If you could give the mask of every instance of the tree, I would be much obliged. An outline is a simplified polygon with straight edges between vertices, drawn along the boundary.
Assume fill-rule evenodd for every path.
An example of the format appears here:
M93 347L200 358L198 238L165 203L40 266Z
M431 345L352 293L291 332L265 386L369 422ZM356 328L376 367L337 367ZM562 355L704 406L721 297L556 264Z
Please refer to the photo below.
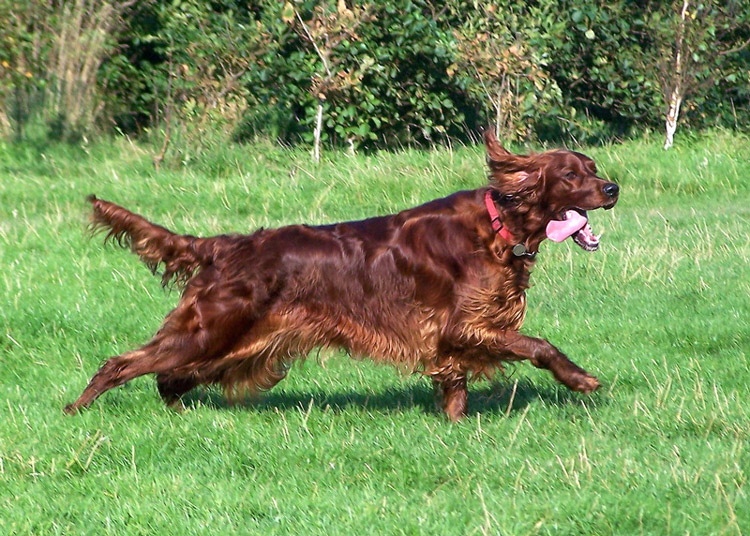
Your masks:
M716 83L725 73L723 67L727 56L738 52L750 45L750 9L746 2L710 0L704 2L693 0L682 0L672 5L672 31L665 33L672 41L671 53L663 54L658 61L663 95L667 105L665 127L665 150L672 147L681 107L686 96Z
M171 138L173 115L177 116L182 124L190 124L192 133L189 141L197 140L201 144L207 130L216 131L239 121L251 97L243 80L252 69L258 68L264 55L268 54L272 47L270 35L260 22L250 19L247 15L231 9L220 10L210 4L197 0L164 3L159 12L160 27L157 35L147 37L160 43L160 52L168 59L161 67L159 81L165 94L155 122L164 124L164 137L159 152L152 158L157 171L165 157Z
M4 52L0 53L0 79L5 77L2 70L8 73L12 87L12 116L17 137L22 136L25 123L35 114L51 129L50 136L62 139L75 139L89 131L94 125L103 103L103 85L99 76L100 67L117 49L117 37L127 26L125 16L137 0L84 0L58 1L28 0L24 2L12 2L0 0L0 39ZM0 88L0 103L3 96Z
M462 25L453 32L455 43L455 63L449 67L447 74L451 76L469 76L476 80L466 86L477 102L487 103L488 119L495 124L496 137L504 136L511 139L528 137L532 130L532 117L537 115L552 101L560 96L559 90L545 71L546 64L528 44L518 21L519 14L505 2L490 0L477 6L484 12L478 17L467 17ZM455 13L461 13L466 7L462 0L454 0L446 5Z
M366 8L354 6L348 8L343 0L338 0L335 10L328 9L325 5L319 5L314 8L310 19L306 22L290 2L285 5L283 16L286 22L293 25L302 39L312 47L320 62L312 80L311 90L317 100L317 106L314 136L313 159L319 163L324 106L327 100L360 82L369 64L365 62L353 68L346 65L343 58L337 54L337 47L346 40L355 41L359 39L356 30L364 22L370 19L370 14Z

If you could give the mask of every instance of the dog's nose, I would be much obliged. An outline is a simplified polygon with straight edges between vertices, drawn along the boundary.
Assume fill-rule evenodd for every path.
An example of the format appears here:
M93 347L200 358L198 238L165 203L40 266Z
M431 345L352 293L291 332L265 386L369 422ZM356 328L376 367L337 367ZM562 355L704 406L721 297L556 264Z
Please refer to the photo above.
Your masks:
M608 183L603 186L603 191L608 197L613 198L618 196L619 192L619 186L615 183Z

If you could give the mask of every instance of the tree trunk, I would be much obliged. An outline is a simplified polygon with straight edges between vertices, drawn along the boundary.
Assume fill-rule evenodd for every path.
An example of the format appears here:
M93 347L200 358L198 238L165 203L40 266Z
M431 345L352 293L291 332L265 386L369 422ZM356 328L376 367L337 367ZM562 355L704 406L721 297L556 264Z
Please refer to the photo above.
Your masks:
M673 91L670 99L668 111L666 118L666 132L664 148L666 150L672 147L674 135L677 125L681 103L683 98L681 84L678 84Z
M173 81L175 76L172 61L172 53L171 49L168 55L169 59L168 69L169 68L168 84L166 100L165 128L163 144L159 153L153 157L153 163L156 171L158 172L163 161L169 145L171 137L171 120L174 103L173 94Z
M684 95L685 70L683 48L687 22L686 17L689 4L689 0L683 0L683 2L675 46L674 67L673 84L671 84L671 92L669 96L669 103L666 118L666 128L664 149L666 150L672 147L681 105Z
M495 135L497 139L501 139L501 96L498 92L497 101L495 104L496 119L495 122Z
M317 114L316 123L314 134L314 139L313 158L316 163L320 161L320 151L321 137L322 127L323 105L323 100L319 99L318 102Z

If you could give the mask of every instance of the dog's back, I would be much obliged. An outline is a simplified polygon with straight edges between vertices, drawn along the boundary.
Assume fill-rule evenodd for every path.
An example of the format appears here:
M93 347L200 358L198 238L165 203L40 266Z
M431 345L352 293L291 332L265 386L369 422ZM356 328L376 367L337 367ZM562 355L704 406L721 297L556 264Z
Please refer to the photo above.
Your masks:
M493 373L504 361L528 359L536 366L549 369L557 379L575 391L591 392L600 384L548 342L518 333L526 309L525 292L538 247L548 234L556 241L571 237L585 250L594 251L600 243L588 224L586 210L614 206L620 188L597 177L594 161L576 153L560 151L524 156L509 154L490 137L486 138L492 176L491 186L454 194L393 215L318 227L299 225L258 231L250 235L226 235L204 238L176 234L114 204L91 197L94 226L108 229L108 236L137 253L153 271L163 265L162 283L172 280L185 285L181 299L152 340L141 348L109 359L94 376L80 398L66 408L69 413L86 406L104 392L143 374L156 373L159 392L168 404L178 403L180 396L200 383L220 383L228 391L269 389L284 377L291 361L318 346L333 346L429 375L439 385L445 399L444 409L453 420L466 412L467 379Z

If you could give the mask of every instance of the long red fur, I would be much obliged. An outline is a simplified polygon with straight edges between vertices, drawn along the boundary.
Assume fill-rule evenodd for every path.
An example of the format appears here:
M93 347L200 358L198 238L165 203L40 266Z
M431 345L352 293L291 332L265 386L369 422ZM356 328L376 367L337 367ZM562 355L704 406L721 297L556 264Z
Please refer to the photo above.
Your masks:
M516 156L502 148L491 133L486 136L490 177L490 186L457 193L396 214L324 226L295 225L251 233L203 238L176 234L113 203L90 196L93 228L107 230L107 238L133 250L154 272L161 268L163 285L172 281L184 287L181 299L152 340L141 348L109 359L94 376L80 398L65 408L70 413L87 406L104 392L143 374L155 373L161 396L171 405L195 385L219 383L230 393L240 390L268 390L284 377L292 361L316 347L333 346L432 377L441 397L444 411L454 420L466 414L467 379L490 375L506 361L528 359L536 366L549 369L560 382L577 391L591 392L599 383L547 341L519 334L526 310L525 294L534 257L513 255L513 245L493 230L483 199L489 188L504 226L530 252L538 251L548 221L570 206L585 210L614 205L616 198L604 191L609 183L597 177L593 161L577 152L561 151Z

